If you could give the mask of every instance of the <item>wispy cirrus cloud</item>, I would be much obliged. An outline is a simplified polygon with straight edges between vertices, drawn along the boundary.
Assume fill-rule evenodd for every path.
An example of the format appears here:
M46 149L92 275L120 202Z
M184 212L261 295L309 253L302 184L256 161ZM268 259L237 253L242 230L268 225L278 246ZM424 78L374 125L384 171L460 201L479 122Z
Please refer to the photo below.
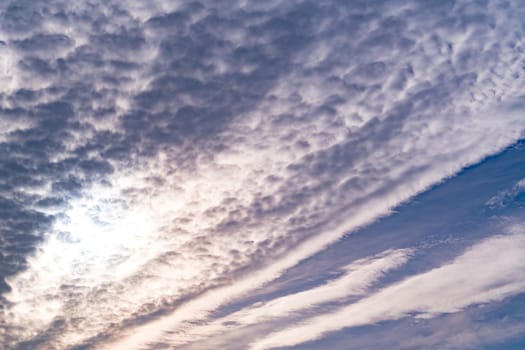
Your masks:
M516 232L508 235L492 237L472 247L450 263L422 274L410 277L405 280L387 287L380 291L355 303L344 307L334 312L304 320L301 324L272 334L252 344L252 349L265 349L290 346L317 339L327 333L347 327L356 327L411 316L419 318L432 318L440 314L457 312L471 305L500 301L508 297L525 291L525 267L520 258L525 251L525 238L522 227L515 227Z
M320 286L273 299L267 302L260 302L220 318L215 318L211 321L197 327L188 327L178 332L170 332L169 336L163 337L163 341L172 345L181 347L187 344L191 347L195 342L198 349L200 340L207 340L219 336L223 337L228 332L237 333L244 328L252 326L259 328L266 323L269 329L274 329L276 324L287 323L304 315L309 312L314 312L317 308L330 303L342 301L363 296L382 276L406 263L410 256L411 251L407 249L391 250L370 258L361 259L343 267L343 275L332 280ZM212 346L208 342L206 346Z

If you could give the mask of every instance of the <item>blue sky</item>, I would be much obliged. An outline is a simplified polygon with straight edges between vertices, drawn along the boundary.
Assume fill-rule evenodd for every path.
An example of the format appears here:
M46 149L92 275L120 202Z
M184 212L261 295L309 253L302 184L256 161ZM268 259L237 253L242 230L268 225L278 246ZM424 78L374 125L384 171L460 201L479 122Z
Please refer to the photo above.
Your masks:
M525 188L524 5L517 1L330 0L254 1L37 1L13 0L0 3L0 348L12 350L41 349L200 349L525 349L525 320L522 311L525 300Z

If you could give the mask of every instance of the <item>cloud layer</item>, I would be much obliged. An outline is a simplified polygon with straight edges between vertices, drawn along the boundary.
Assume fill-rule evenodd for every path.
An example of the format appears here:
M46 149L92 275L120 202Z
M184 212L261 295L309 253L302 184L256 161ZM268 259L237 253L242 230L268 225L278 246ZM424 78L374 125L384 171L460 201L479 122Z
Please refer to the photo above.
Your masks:
M429 1L324 2L300 1L186 3L155 1L146 6L137 1L74 3L59 1L17 1L0 4L0 218L2 223L0 239L0 334L7 349L65 349L133 346L139 348L158 341L176 341L165 332L195 334L194 342L224 326L211 322L212 313L227 304L238 302L350 233L385 216L418 194L523 138L525 127L523 89L523 5L503 2ZM474 303L498 300L501 290L471 298L491 283L501 282L512 294L522 290L498 274L509 267L514 282L524 267L501 257L501 265L461 295L457 305L444 305L441 299L395 309L383 308L381 300L392 297L411 299L420 283L466 273L495 246L520 250L523 243L520 234L481 242L449 264L402 281L343 309L309 321L308 340L328 330L316 326L363 308L377 307L377 314L363 315L363 322L400 318L414 311L427 316L456 311ZM383 273L406 262L408 250L391 250L365 261L348 263L348 274L307 291L284 296L230 315L226 328L265 324L260 309L281 317L305 309L334 300L365 292ZM254 347L274 346L302 328L293 328L262 339ZM207 327L192 329L195 324L211 321ZM434 295L435 289L418 291ZM338 327L353 325L337 321Z
M347 327L355 327L410 316L421 318L432 318L439 314L457 312L471 305L500 301L525 290L525 265L520 261L525 251L525 237L522 227L515 228L519 233L503 236L495 236L476 245L450 263L422 274L411 277L399 283L390 286L356 303L342 308L334 312L308 319L302 324L272 334L260 341L253 343L251 349L266 349L300 344L320 337L327 332L334 331Z

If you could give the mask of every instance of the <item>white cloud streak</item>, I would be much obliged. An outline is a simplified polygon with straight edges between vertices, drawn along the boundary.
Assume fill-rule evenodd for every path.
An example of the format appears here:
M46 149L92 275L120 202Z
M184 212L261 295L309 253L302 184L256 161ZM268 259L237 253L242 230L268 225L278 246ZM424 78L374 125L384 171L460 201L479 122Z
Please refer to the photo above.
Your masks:
M358 260L343 268L345 274L320 286L273 299L267 302L260 302L223 317L216 319L205 325L185 329L180 332L173 332L168 336L164 337L164 341L174 346L178 346L221 335L229 331L235 331L240 328L252 325L257 325L278 320L299 316L303 313L323 304L340 301L352 297L363 296L382 276L406 263L412 253L408 248L391 251L386 251L374 257Z
M328 333L346 328L373 324L378 322L397 319L411 315L418 318L431 318L440 314L457 312L471 305L500 301L510 296L521 293L525 290L525 264L521 258L525 253L525 234L521 232L513 234L492 237L472 247L450 263L387 287L369 297L329 314L318 316L305 320L299 325L269 335L251 345L251 349L256 350L269 349L275 347L296 345L319 338Z

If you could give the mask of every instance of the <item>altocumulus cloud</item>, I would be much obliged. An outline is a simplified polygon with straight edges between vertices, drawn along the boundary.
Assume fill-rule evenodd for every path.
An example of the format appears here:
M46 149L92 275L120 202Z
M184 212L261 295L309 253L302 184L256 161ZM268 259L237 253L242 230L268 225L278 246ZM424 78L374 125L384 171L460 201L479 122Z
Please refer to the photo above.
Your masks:
M224 348L265 348L299 344L346 327L415 316L431 318L461 311L474 304L500 301L524 291L523 263L515 257L523 254L523 234L514 232L477 242L448 261L395 282L386 277L409 263L418 246L394 247L357 259L350 256L337 275L317 285L270 293L270 299L256 303L249 296L282 277L288 271L350 234L388 215L409 199L521 139L525 134L523 63L525 6L508 1L215 1L211 2L137 1L17 1L4 1L0 6L0 293L0 338L4 349L30 349L143 348L169 346L213 348L206 340L221 334L244 334L244 343L234 336L216 340ZM457 287L485 259L493 260L488 273L472 280L468 290ZM438 292L445 286L458 297L453 304ZM504 249L513 253L506 258L497 253ZM520 194L516 185L508 193Z

